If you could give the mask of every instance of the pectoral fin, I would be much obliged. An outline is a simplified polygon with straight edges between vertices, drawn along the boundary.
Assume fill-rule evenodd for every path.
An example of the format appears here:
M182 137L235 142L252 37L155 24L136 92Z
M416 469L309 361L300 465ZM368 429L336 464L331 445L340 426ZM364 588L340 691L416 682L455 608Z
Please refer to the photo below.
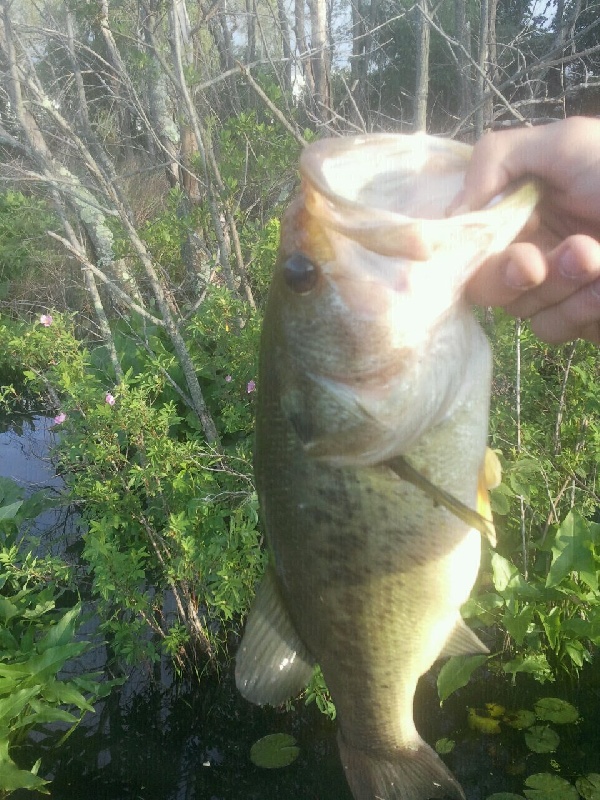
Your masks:
M466 624L460 617L456 623L455 627L446 642L438 658L444 658L452 656L467 655L482 653L488 654L489 650Z
M477 513L490 524L486 532L487 537L492 547L496 547L496 535L494 526L492 520L493 515L490 504L489 490L497 487L501 482L501 467L500 462L495 452L488 447L486 449L484 461L479 474L477 504Z
M435 485L419 472L401 455L386 462L387 466L393 470L401 479L410 483L422 491L437 505L441 505L454 515L470 526L486 536L492 545L495 546L496 536L491 513L485 482L484 467L482 469L479 480L478 507L477 511L470 508L448 492ZM487 512L483 515L480 510L480 495L482 499L481 508ZM488 448L487 452L491 453L496 458L495 454ZM484 495L480 494L483 490Z
M301 641L285 607L272 568L268 567L258 591L247 621L244 635L237 654L235 675L238 689L246 699L259 705L269 704L278 705L295 696L306 686L312 676L314 661Z

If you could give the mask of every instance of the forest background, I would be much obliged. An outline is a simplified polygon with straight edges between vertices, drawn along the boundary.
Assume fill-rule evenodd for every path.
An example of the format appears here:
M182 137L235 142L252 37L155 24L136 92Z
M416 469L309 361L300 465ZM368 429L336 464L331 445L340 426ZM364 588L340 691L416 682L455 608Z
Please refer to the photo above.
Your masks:
M600 112L600 3L596 0L245 0L2 0L0 24L0 394L5 410L37 410L53 416L60 434L55 463L67 486L62 498L26 497L8 480L0 485L0 619L0 771L4 789L43 785L34 765L16 767L18 744L32 727L55 719L72 725L108 687L107 676L126 675L132 664L169 662L182 677L226 665L266 559L250 462L261 312L278 243L279 217L296 189L299 152L312 139L368 131L426 131L471 142L488 130ZM522 324L490 311L481 316L494 347L496 365L490 439L504 466L504 481L493 496L500 541L497 553L486 553L479 588L463 612L496 645L490 665L511 675L524 670L543 680L578 672L600 644L598 482L600 389L596 348L581 341L557 349L536 341ZM105 676L64 683L60 666L86 648L77 636L79 597L94 604L110 654ZM52 550L30 525L41 509L54 502L72 504L80 517L77 535ZM482 661L452 662L439 693L444 697ZM333 714L318 674L308 695Z

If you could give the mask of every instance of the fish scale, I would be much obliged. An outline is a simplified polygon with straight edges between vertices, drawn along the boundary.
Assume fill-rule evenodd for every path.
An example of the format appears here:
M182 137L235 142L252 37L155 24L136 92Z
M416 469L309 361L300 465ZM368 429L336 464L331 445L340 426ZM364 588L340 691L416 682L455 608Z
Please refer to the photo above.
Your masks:
M249 616L237 657L236 678L240 691L252 702L278 704L302 690L318 662L338 712L340 757L355 800L425 800L429 797L463 797L461 787L437 755L420 737L413 722L413 701L418 680L440 656L487 650L461 619L460 610L477 578L482 532L492 526L477 511L489 512L485 471L491 360L488 342L463 299L464 286L478 263L510 242L533 210L538 192L532 184L518 187L488 209L451 220L442 218L469 160L470 147L422 136L376 135L318 142L305 150L301 164L303 189L283 220L280 252L272 280L262 331L256 428L255 477L271 560ZM410 218L411 201L421 218Z

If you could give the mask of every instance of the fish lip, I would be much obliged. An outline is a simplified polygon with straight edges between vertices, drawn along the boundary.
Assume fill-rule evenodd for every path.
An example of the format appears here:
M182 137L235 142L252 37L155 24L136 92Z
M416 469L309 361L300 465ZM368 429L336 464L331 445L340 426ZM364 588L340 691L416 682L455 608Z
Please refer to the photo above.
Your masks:
M507 191L494 198L483 209L447 217L448 206L461 188L472 151L471 145L421 134L404 135L384 133L334 139L322 139L304 150L300 162L304 199L308 213L326 227L351 238L373 252L388 256L403 256L416 261L428 260L454 240L484 236L492 227L501 226L510 230L496 250L503 249L524 225L539 199L539 188L530 180L524 185L511 185ZM412 203L416 213L405 213Z

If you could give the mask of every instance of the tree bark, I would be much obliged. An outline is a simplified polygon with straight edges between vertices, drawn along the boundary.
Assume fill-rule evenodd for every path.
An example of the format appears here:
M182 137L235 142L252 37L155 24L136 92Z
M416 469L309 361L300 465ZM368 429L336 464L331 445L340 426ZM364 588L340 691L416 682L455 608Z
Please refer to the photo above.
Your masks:
M330 61L328 41L327 15L326 0L309 0L309 5L311 28L311 55L310 60L314 86L314 94L315 112L318 118L324 121L328 119L331 102L330 93Z
M486 114L489 110L489 106L485 101L484 96L486 89L486 83L485 78L487 69L488 57L489 35L490 7L490 0L481 0L479 37L478 64L479 70L478 70L476 83L477 89L476 95L477 107L475 114L475 132L476 138L480 138L483 134L486 121Z
M427 110L429 86L429 57L430 47L429 4L428 0L417 0L415 11L417 18L417 41L416 64L415 99L413 126L414 131L425 131L427 126Z

